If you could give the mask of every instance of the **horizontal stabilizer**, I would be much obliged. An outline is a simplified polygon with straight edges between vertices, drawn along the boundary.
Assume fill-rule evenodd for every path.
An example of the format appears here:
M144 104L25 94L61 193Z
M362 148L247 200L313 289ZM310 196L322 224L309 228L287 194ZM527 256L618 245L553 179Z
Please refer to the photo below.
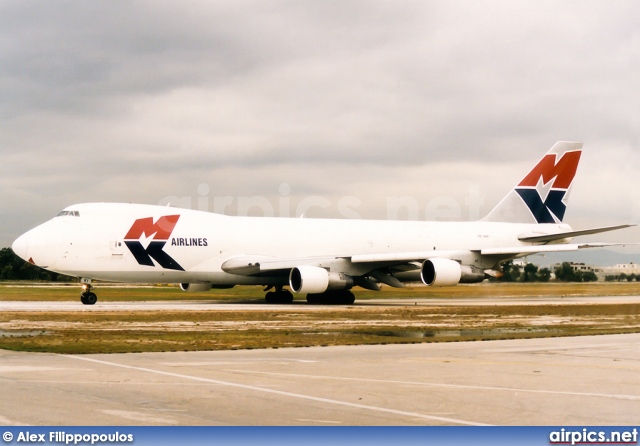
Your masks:
M538 243L549 242L574 237L594 234L617 230L635 226L634 224L624 224L626 225L621 225L588 229L584 230L563 232L559 233L547 234L534 233L524 234L518 237L519 240L525 242L534 242Z

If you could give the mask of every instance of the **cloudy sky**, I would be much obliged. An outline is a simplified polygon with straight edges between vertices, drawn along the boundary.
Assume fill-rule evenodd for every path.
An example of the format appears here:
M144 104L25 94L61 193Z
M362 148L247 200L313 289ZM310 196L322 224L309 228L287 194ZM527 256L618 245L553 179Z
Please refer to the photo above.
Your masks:
M557 140L583 141L585 150L565 219L576 228L640 221L640 4L636 1L268 1L0 1L0 246L9 246L15 237L75 202L118 201L185 206L234 214L361 218L473 219L486 214ZM640 242L639 228L597 238Z

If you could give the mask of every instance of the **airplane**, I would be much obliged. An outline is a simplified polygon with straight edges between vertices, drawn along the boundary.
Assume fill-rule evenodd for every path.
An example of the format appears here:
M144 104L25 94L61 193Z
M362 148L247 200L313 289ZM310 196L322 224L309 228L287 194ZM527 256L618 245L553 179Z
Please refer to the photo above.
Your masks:
M263 285L268 303L291 303L296 295L306 294L307 302L315 304L353 304L356 298L350 289L357 286L371 290L380 290L382 284L399 288L408 282L420 281L429 286L451 286L482 281L496 271L501 262L530 254L609 246L618 243L572 243L572 238L625 228L632 224L575 230L563 222L569 194L582 152L582 143L558 141L490 213L480 220L471 222L444 222L252 217L229 216L193 210L140 204L112 203L88 203L69 206L52 219L21 235L12 245L13 251L26 261L44 269L79 278L83 285L81 303L94 305L98 298L92 290L92 280L144 283L178 283L183 291L197 292L240 285Z

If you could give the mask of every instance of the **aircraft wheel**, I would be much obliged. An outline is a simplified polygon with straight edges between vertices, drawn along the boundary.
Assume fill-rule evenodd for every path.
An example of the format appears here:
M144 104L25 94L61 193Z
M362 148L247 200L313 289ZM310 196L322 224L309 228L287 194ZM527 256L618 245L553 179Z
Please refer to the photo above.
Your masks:
M91 292L85 292L81 298L82 303L86 305L94 305L97 301L97 296L95 293Z
M81 299L82 304L83 304L87 305L87 301L85 296L84 293L80 295Z
M271 292L266 294L265 299L267 303L274 304L289 304L293 302L293 297L292 293L286 290L281 291Z
M322 304L323 303L322 294L307 294L307 298L306 298L308 303L314 305Z
M355 300L355 296L352 292L348 291L346 291L342 297L341 301L340 303L344 305L350 305L354 304Z
M317 294L307 294L307 301L309 304L332 305L352 305L355 301L355 296L351 291L347 290L337 290L333 291L328 291L323 293Z
M286 304L290 304L293 302L294 298L293 294L289 291L285 290L280 293L281 295L281 303Z
M355 303L355 296L351 291L347 290L340 290L329 293L326 293L326 299L325 303L332 305L349 305Z
M274 292L269 292L265 295L265 299L267 303L276 303L275 298L276 293Z

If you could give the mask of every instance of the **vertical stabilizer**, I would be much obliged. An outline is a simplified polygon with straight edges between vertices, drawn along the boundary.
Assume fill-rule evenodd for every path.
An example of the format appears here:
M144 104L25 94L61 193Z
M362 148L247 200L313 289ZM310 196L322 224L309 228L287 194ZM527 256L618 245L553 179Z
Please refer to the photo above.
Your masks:
M483 220L488 221L522 223L561 223L565 213L571 186L576 173L582 150L582 143L558 141L533 168Z

